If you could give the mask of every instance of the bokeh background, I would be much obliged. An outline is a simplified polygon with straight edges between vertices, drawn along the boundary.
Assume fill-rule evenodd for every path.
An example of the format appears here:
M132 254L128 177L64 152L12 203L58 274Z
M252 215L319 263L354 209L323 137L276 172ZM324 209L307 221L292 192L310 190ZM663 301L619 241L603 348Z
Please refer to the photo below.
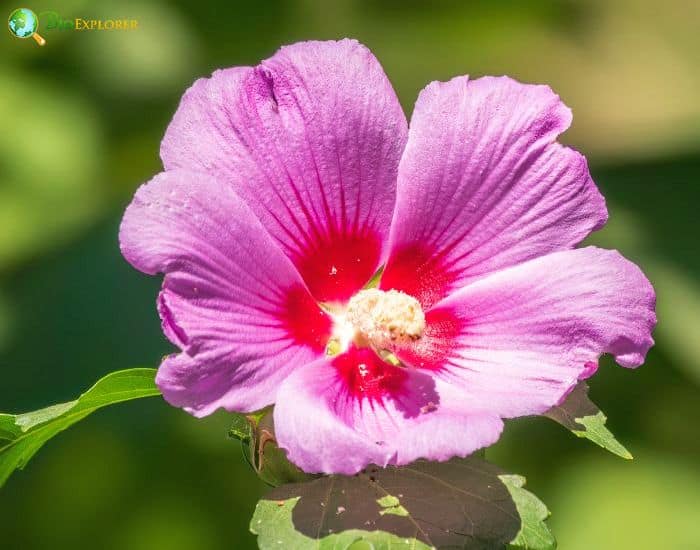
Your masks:
M0 67L0 411L20 412L71 399L108 371L135 366L155 366L171 348L161 334L154 304L159 282L135 272L120 256L116 235L121 214L136 186L160 170L158 144L184 90L194 79L221 67L256 63L284 43L313 38L356 37L373 49L395 86L408 115L419 90L430 81L460 74L508 74L524 81L549 83L574 110L574 126L562 139L587 154L594 177L609 201L610 223L590 241L618 249L645 269L658 290L657 344L643 368L630 372L607 362L592 381L591 396L609 416L608 425L636 457L632 462L620 460L545 419L523 419L509 423L502 439L488 454L494 462L528 477L528 485L554 512L550 522L562 549L700 549L700 255L698 221L700 193L700 4L695 0L500 1L428 2L406 0L384 1L141 1L36 0L27 5L35 11L56 10L65 18L137 18L141 29L133 32L46 32L44 49L2 31ZM199 421L153 397L101 411L49 443L23 472L16 473L0 492L0 547L20 550L69 548L201 550L255 547L247 526L255 501L265 489L244 463L238 444L225 438L229 420L225 413Z

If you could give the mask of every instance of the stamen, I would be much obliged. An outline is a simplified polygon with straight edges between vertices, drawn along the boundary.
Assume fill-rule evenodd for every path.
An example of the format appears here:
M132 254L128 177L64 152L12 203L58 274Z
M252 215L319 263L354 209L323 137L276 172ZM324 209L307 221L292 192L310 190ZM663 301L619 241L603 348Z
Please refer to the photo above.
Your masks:
M394 345L414 341L421 337L425 326L425 317L420 304L416 299L402 292L395 290L383 291L374 288L362 290L351 298L348 304L345 319L355 330L354 340L357 345L369 345L379 350L391 350Z

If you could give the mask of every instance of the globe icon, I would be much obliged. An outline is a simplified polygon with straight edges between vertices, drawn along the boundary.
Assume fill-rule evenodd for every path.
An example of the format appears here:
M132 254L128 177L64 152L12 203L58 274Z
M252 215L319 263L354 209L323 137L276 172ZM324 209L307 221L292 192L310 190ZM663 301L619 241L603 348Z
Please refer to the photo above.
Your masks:
M8 22L8 26L11 33L18 38L26 38L33 37L39 45L44 45L45 41L37 32L39 22L35 13L29 9L25 8L18 8L11 13Z

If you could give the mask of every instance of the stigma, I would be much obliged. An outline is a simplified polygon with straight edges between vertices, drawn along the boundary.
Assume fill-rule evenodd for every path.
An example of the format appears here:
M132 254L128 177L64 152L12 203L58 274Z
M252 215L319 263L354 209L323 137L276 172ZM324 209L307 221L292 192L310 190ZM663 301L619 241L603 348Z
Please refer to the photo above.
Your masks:
M328 350L331 355L344 351L352 344L361 347L371 347L378 351L390 351L396 347L420 339L425 328L425 316L420 304L415 298L397 290L384 291L373 288L360 291L350 299L344 312L335 318L334 336Z

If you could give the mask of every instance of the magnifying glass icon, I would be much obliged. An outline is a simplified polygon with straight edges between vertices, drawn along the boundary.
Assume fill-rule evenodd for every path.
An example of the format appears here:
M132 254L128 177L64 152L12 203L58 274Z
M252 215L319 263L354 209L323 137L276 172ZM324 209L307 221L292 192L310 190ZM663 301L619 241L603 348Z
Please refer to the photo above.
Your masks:
M39 46L44 46L47 42L42 36L37 33L39 22L37 15L32 10L25 8L18 8L13 11L8 19L8 26L11 33L16 37L22 39L32 37Z

